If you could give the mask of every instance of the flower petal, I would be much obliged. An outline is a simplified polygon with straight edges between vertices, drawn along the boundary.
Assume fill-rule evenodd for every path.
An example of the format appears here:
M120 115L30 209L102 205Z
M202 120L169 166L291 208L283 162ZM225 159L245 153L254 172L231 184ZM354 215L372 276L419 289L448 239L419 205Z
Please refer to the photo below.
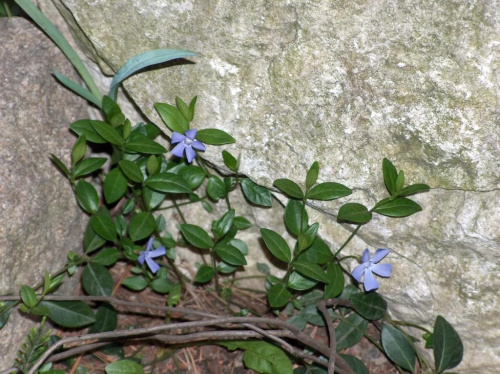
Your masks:
M196 140L190 144L195 149L201 151L205 151L206 149L205 145L200 141Z
M165 247L161 246L163 247L159 247L149 252L148 255L149 258L154 258L162 256L166 254L166 250Z
M154 237L152 235L148 241L146 248L146 251L150 251L152 249Z
M193 150L191 146L187 147L186 148L186 156L188 163L191 163L196 156L196 152Z
M382 277L389 277L391 273L392 267L392 265L390 264L373 264L370 268L371 271L376 274Z
M151 258L147 257L146 260L147 264L152 272L152 273L156 273L159 269L160 266L154 262Z
M186 137L192 140L194 140L196 136L197 132L197 130L195 129L190 129L186 131L185 132Z
M138 262L142 265L143 265L146 258L146 251L141 251L139 256L138 258Z
M369 291L378 289L379 288L379 284L375 278L374 277L370 269L366 269L364 273L364 285L365 291Z
M183 135L177 132L173 132L171 140L171 143L174 144L178 143L186 139L186 136Z
M365 263L369 261L370 261L370 253L368 249L365 249L362 255L361 259L361 263Z
M372 263L377 263L383 259L389 252L389 249L381 249L381 248L376 250L374 255L372 259Z
M172 154L178 157L182 158L183 156L184 150L186 147L187 146L183 143L185 142L180 142L182 143L177 144L171 151Z
M357 282L361 282L361 279L364 272L366 268L364 264L360 264L354 268L351 274L353 277Z

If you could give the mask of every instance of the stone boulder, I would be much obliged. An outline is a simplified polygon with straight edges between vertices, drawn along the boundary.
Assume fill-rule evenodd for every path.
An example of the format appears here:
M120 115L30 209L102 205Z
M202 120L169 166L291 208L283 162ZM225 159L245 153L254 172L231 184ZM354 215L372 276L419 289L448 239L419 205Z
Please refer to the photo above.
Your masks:
M337 181L354 189L355 193L346 200L372 205L385 194L381 172L382 157L387 157L406 173L409 183L428 182L433 191L414 198L424 206L424 211L405 220L377 217L360 231L358 240L347 246L345 254L360 254L366 246L392 248L389 260L395 265L392 279L382 281L381 291L390 302L394 317L432 326L437 315L443 315L457 328L465 343L465 358L456 371L470 373L495 373L500 363L499 271L500 229L500 134L499 119L500 1L430 2L422 0L342 1L321 0L276 2L271 0L239 1L150 0L147 5L140 2L53 0L71 25L77 39L107 75L113 73L134 54L155 48L181 48L200 52L194 64L181 62L162 69L151 69L126 81L123 87L152 121L162 124L152 105L158 101L172 103L176 95L186 99L199 95L195 127L219 127L231 133L238 142L228 150L242 154L242 171L257 182L270 187L274 179L287 177L301 182L310 164L317 159L321 166L321 179ZM340 202L314 204L321 235L336 247L350 234L351 226L341 227L334 221ZM222 170L218 147L209 148L204 156Z
M76 80L72 66L54 44L28 20L20 18L0 18L0 80L1 84L0 108L0 205L2 213L0 219L0 294L18 293L22 284L34 285L43 280L44 271L54 272L64 266L69 250L81 252L83 234L86 222L85 214L79 209L69 184L50 160L50 152L55 154L69 164L71 148L76 138L69 132L69 123L86 117L86 102L59 85L52 75L53 69ZM15 355L33 322L19 313L13 311L7 324L0 332L0 368L12 367ZM64 292L72 292L72 286L68 283Z

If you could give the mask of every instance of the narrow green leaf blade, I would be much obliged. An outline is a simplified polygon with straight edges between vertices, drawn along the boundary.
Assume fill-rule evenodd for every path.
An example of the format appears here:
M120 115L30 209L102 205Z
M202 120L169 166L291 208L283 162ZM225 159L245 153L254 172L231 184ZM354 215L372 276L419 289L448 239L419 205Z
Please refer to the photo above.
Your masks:
M300 232L308 228L308 215L303 203L297 200L290 199L287 204L285 211L285 224L288 230L295 235L298 236Z
M390 194L393 195L396 193L396 182L398 173L394 165L386 158L384 158L382 163L383 175L385 184Z
M306 188L309 189L316 183L319 173L319 164L316 160L311 166L308 171L306 177Z
M118 167L115 167L107 174L104 180L103 186L103 190L105 199L108 204L114 203L124 196L127 190L128 183L126 178Z
M32 288L26 285L22 285L21 287L20 294L22 302L29 308L33 308L37 304L37 300L35 292Z
M392 217L405 217L413 214L418 212L422 210L421 206L417 203L409 199L402 197L398 197L372 210L375 212L384 215Z
M235 139L224 131L217 129L200 129L196 135L196 139L206 144L213 145L220 145L234 143Z
M401 196L406 196L422 192L426 192L430 190L429 186L425 184L415 184L403 188L398 194L398 196L403 197Z
M78 95L82 97L96 106L96 107L101 108L102 106L102 100L96 97L95 95L85 88L54 70L53 74L57 80L58 80L65 86Z
M332 200L347 196L351 194L352 190L345 186L339 183L331 182L325 182L319 184L315 186L308 192L307 197L308 199L319 200L323 200L325 201Z
M382 345L387 355L394 363L411 372L414 372L416 352L413 346L405 335L399 330L391 325L383 324L381 336Z
M336 263L328 263L327 268L327 274L328 282L325 286L324 293L324 299L328 299L337 297L343 292L345 282L343 272L341 267Z

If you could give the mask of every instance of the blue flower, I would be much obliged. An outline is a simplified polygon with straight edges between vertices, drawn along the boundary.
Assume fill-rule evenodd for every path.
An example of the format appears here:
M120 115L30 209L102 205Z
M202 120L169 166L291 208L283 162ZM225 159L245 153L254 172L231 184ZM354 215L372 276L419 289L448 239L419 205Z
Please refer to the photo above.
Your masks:
M153 236L149 240L145 251L141 251L138 260L141 265L144 265L144 262L146 262L151 271L155 273L159 270L160 266L152 260L154 258L159 257L166 254L166 250L163 246L152 250L153 242Z
M185 136L177 132L173 132L171 142L173 144L179 143L171 151L172 154L178 157L183 157L184 152L185 152L188 163L191 163L196 156L195 149L199 151L205 151L206 147L201 141L196 140L196 136L197 130L193 129L185 131Z
M392 264L377 264L389 253L389 249L377 249L372 259L370 259L370 253L368 249L365 249L361 258L361 264L355 267L352 273L353 278L359 283L364 274L364 285L365 291L375 290L379 288L379 284L372 273L374 273L382 277L389 277L392 269Z

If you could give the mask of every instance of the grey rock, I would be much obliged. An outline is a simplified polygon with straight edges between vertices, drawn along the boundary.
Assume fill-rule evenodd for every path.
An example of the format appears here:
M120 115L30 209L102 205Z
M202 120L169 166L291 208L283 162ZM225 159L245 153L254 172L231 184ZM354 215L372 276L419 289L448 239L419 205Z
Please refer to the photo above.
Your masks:
M500 148L498 63L500 55L500 1L434 2L420 0L346 1L236 1L152 0L146 5L140 2L53 0L66 14L72 29L107 74L117 70L133 54L156 48L181 48L200 52L195 64L176 64L165 69L152 70L128 79L123 86L145 114L156 123L162 124L152 105L158 101L172 103L176 95L186 99L199 94L195 128L218 127L230 132L238 142L228 150L242 154L242 171L256 181L270 187L274 178L304 179L307 168L315 159L321 163L321 179L342 182L356 191L348 200L372 205L385 194L381 174L381 159L387 157L405 171L410 183L426 182L434 188L431 192L414 198L424 206L424 211L407 219L389 219L378 216L361 230L359 239L346 248L346 254L360 254L365 247L389 247L395 275L381 282L381 291L390 301L394 317L431 325L438 314L451 321L465 340L465 358L456 371L467 373L495 373L500 363L499 294L500 202ZM334 220L340 202L313 204L321 234L333 245L340 245L353 227L339 227ZM222 170L219 147L211 147L204 156Z
M69 250L80 253L86 217L78 207L69 184L50 160L50 153L55 154L69 165L71 148L76 138L69 132L69 123L86 116L86 102L58 84L52 75L53 69L71 78L77 79L71 65L55 45L28 20L20 18L0 18L0 80L1 84L0 105L0 207L0 294L18 293L22 284L34 285L42 281L45 269L52 273L64 266ZM12 365L15 355L33 321L19 313L13 312L7 324L0 332L0 368L7 368ZM72 293L74 282L69 284L63 291Z

